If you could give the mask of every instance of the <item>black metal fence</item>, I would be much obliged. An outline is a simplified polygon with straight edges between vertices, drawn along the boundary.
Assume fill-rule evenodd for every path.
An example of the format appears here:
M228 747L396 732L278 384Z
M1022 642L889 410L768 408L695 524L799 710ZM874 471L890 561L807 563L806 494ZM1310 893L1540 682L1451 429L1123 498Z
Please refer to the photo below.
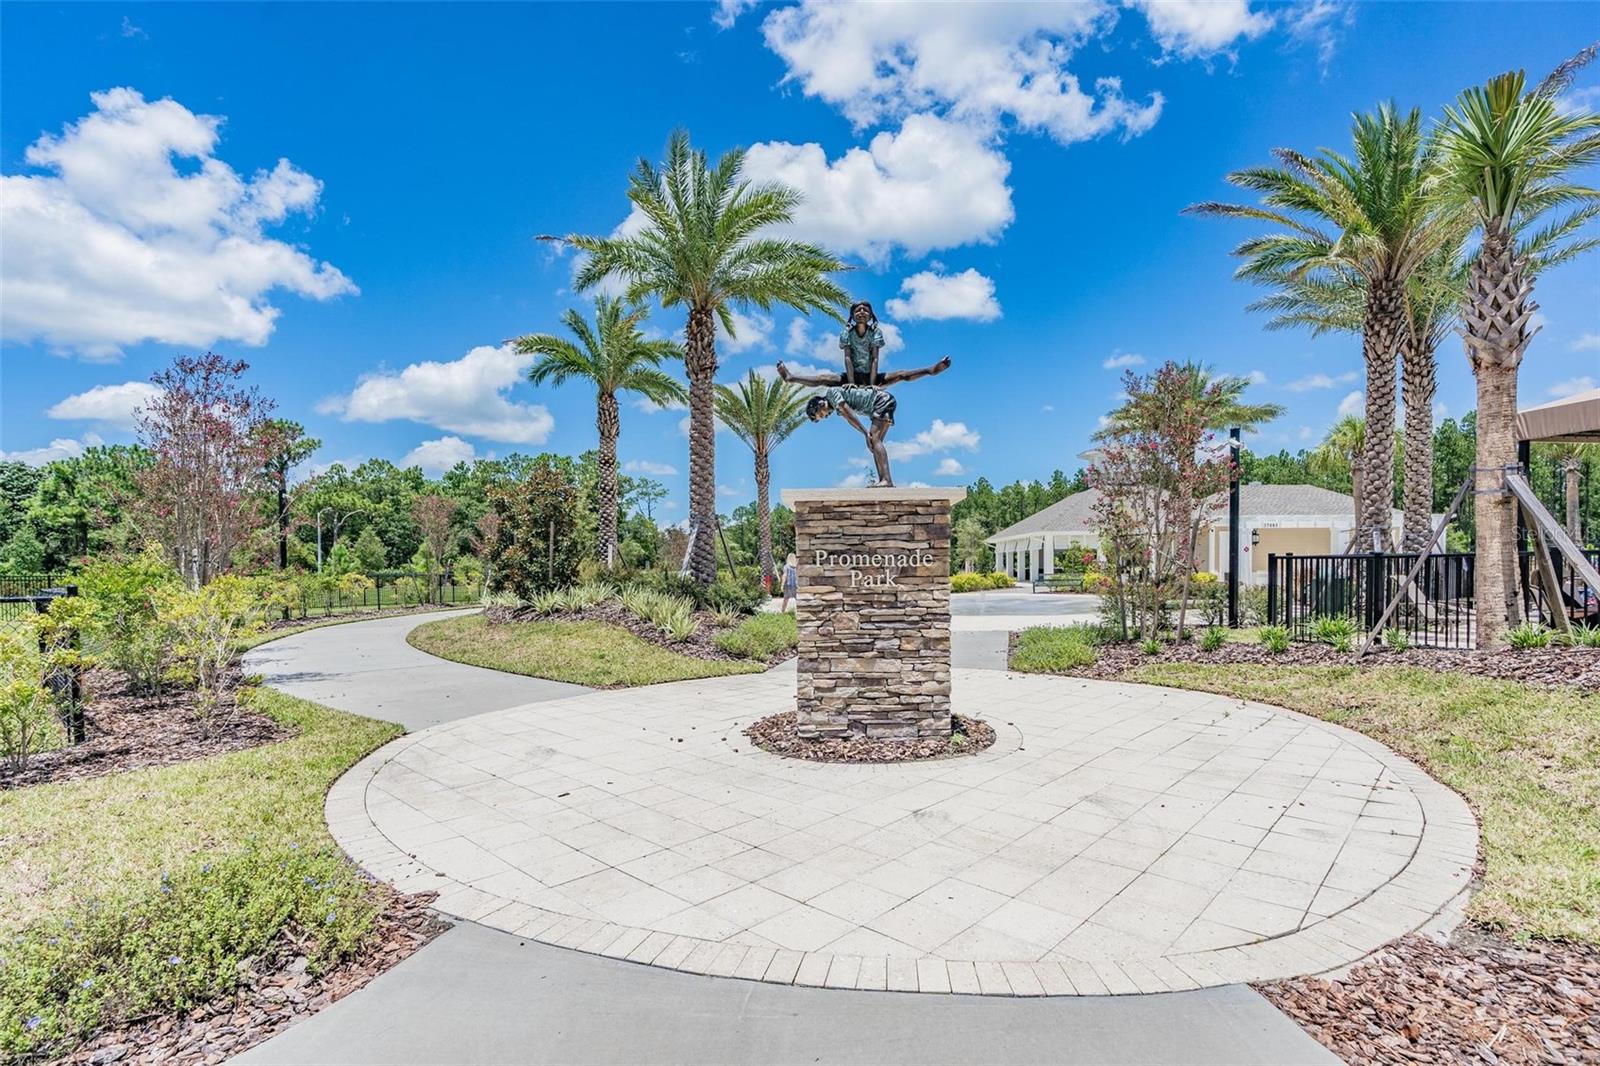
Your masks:
M482 581L469 582L457 580L450 572L430 572L396 570L366 574L364 583L342 582L335 578L321 583L301 582L288 604L279 605L284 617L309 618L341 613L425 605L447 606L476 603L482 598Z
M1384 627L1402 633L1410 644L1435 647L1469 649L1475 645L1474 556L1469 553L1438 553L1427 556L1414 580L1407 580L1419 557L1413 553L1375 553L1344 555L1270 554L1267 560L1267 623L1285 626L1293 640L1312 640L1317 623L1324 618L1348 619L1363 633L1375 628L1392 598L1399 594L1400 603ZM1531 553L1522 554L1525 617L1548 625L1556 622L1555 611L1563 609L1572 620L1600 622L1600 604L1595 594L1558 555L1554 560L1564 603L1547 605L1536 575L1531 585L1526 579L1533 565ZM1588 550L1585 555L1600 566L1600 550Z
M0 628L17 624L21 620L36 613L39 601L47 597L44 590L63 587L72 582L70 575L63 573L34 573L30 574L0 574Z

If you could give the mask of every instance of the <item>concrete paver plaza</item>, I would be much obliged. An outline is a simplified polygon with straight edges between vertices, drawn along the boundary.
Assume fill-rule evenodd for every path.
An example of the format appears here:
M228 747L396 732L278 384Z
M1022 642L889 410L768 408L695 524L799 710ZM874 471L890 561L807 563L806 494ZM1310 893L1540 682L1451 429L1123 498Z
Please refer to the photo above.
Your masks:
M955 706L997 726L997 745L978 756L887 766L816 764L780 758L753 748L740 732L751 720L793 705L793 666L762 674L571 696L437 725L384 746L342 778L327 797L328 822L339 843L370 872L405 891L438 890L440 911L548 944L684 971L813 986L1020 996L1164 992L1324 971L1350 963L1394 937L1429 923L1467 890L1476 849L1475 820L1459 797L1374 741L1302 715L1219 696L1116 683L956 669Z

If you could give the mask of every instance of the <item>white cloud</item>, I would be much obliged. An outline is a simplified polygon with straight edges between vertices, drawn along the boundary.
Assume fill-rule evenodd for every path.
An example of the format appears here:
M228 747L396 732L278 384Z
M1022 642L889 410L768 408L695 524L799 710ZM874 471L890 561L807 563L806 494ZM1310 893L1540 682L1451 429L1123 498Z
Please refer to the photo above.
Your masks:
M1142 355L1130 353L1117 353L1103 361L1102 366L1107 370L1126 368L1142 365L1146 362Z
M1250 384L1261 386L1266 384L1268 380L1266 373L1259 369L1252 369L1245 377Z
M773 321L770 316L756 311L746 313L730 307L730 314L736 331L732 336L719 329L719 348L733 354L753 349L760 350L773 350L774 346L772 339Z
M637 395L631 402L631 406L642 413L651 414L666 410L687 410L686 404L680 401L669 401L663 404L658 404L649 398Z
M806 95L818 97L840 109L859 128L933 111L989 131L1006 124L1025 130L1043 130L1065 145L1119 131L1126 138L1145 132L1156 122L1165 100L1155 92L1143 103L1127 100L1117 77L1101 77L1087 92L1066 65L1078 48L1113 27L1117 9L1103 0L1052 3L994 2L980 4L836 3L825 0L803 0L798 5L776 9L762 22L766 42L787 64L786 80L797 82Z
M740 490L731 486L723 484L718 484L716 490L718 495L725 498L737 498L745 494Z
M1011 191L1006 182L1011 164L976 131L930 114L910 116L898 132L880 132L864 147L853 147L832 161L818 143L762 142L749 147L743 176L756 181L782 181L804 195L791 224L769 230L822 244L838 253L859 255L874 263L884 262L896 247L916 256L931 250L995 240L1014 218Z
M1002 311L995 297L994 281L970 267L961 273L947 275L932 271L923 271L903 279L900 290L902 296L888 299L885 310L899 318L912 321L920 319L936 320L963 319L985 322L1000 318Z
M960 476L966 472L962 464L952 456L947 456L940 462L935 471L937 476Z
M345 421L378 422L405 419L447 431L518 444L543 444L554 427L554 420L544 405L515 403L505 397L508 390L524 378L534 356L517 354L508 346L479 346L455 361L412 363L399 372L377 371L363 376L349 396L334 396L317 405L319 413L339 415Z
M1225 52L1237 43L1255 38L1267 32L1274 25L1271 15L1252 11L1248 0L1125 0L1133 7L1143 12L1148 22L1152 35L1167 53L1187 58L1203 57Z
M45 413L51 419L92 421L110 428L129 430L136 426L136 416L142 408L160 395L162 390L147 382L131 381L116 385L97 385L84 392L70 395L49 408Z
M277 289L319 300L358 290L334 265L318 262L293 245L264 236L264 230L294 214L313 214L322 184L284 159L246 179L215 155L222 118L194 113L169 98L149 103L134 89L120 88L91 94L95 110L57 135L43 135L26 150L26 163L49 173L0 176L0 225L7 235L0 256L0 331L11 341L38 341L94 359L116 359L122 346L148 341L204 348L221 339L261 346L271 334L280 311L268 301Z
M1365 397L1363 391L1352 391L1343 398L1338 406L1337 412L1341 417L1350 415L1365 416Z
M1586 332L1570 343L1569 348L1574 351L1600 350L1600 333Z
M0 461L13 461L38 466L57 460L74 458L82 454L87 448L101 445L104 441L94 433L86 433L81 439L61 438L53 439L48 445L38 448L10 452L0 451Z
M958 448L974 450L979 446L981 436L961 422L948 423L936 418L928 429L921 431L908 441L886 441L886 448L891 458L898 460Z
M655 477L675 476L678 472L676 468L669 464L646 460L629 460L623 466L624 472Z
M731 28L742 13L759 5L760 0L718 0L717 8L712 17L712 21L721 29Z
M1308 441L1312 439L1314 435L1312 428L1308 425L1303 425L1299 427L1297 438L1302 441Z
M841 373L843 366L843 358L838 339L839 335L826 320L820 321L818 329L814 330L812 320L797 317L789 323L783 351L788 355L814 360L821 365L812 365L787 361L788 367L796 373L806 376ZM887 365L890 356L904 349L903 335L893 323L879 321L879 327L884 337L884 345L880 355L880 365Z
M1596 379L1591 376L1585 375L1571 378L1550 387L1547 392L1551 397L1561 398L1596 389Z
M438 439L423 441L400 461L400 467L419 466L427 475L438 476L461 462L470 462L476 457L475 446L455 436L447 436Z
M868 482L868 474L864 472L858 472L846 476L837 483L837 487L844 488L860 488L865 486Z
M1284 388L1289 391L1300 393L1316 390L1333 388L1340 384L1351 384L1358 380L1360 375L1356 372L1346 372L1335 377L1322 373L1315 373L1286 384Z
M1570 89L1556 98L1554 102L1557 110L1564 115L1571 115L1594 111L1600 107L1600 85Z

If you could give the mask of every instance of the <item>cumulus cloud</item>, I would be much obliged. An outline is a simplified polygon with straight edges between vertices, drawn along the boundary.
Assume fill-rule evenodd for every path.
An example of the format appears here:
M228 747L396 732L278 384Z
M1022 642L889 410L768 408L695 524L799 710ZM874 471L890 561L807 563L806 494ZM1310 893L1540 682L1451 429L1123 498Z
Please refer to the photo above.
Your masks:
M1260 386L1266 384L1268 380L1266 373L1259 369L1253 369L1245 375L1245 379L1251 384Z
M1365 416L1365 397L1363 391L1352 391L1343 398L1338 406L1337 411L1340 416Z
M1121 369L1142 365L1146 362L1142 355L1131 353L1123 353L1119 352L1104 360L1102 364L1104 369Z
M94 359L115 359L123 346L148 341L203 348L223 339L257 346L266 342L281 311L268 300L278 290L322 301L358 289L335 267L264 233L293 215L314 212L322 183L284 159L246 179L215 155L222 117L196 114L169 98L149 103L134 89L119 88L91 94L94 111L56 135L43 135L26 150L25 162L46 173L0 176L0 224L7 236L0 254L0 329L10 341L38 341Z
M676 468L669 464L646 460L630 460L625 463L623 467L625 473L638 474L655 477L675 476L678 472Z
M993 2L981 4L839 3L828 0L803 0L798 5L776 9L762 22L765 41L787 66L786 80L799 84L803 92L834 105L859 128L932 111L989 131L1004 123L1019 129L1044 131L1064 145L1116 132L1128 138L1147 131L1158 118L1165 100L1153 91L1142 103L1126 98L1119 78L1102 76L1086 90L1067 65L1078 48L1113 27L1117 9L1103 0L1076 2Z
M1125 0L1144 14L1152 35L1167 53L1185 58L1205 57L1228 51L1234 45L1260 36L1272 28L1274 20L1270 15L1252 10L1248 0Z
M1551 386L1547 391L1551 397L1562 398L1597 389L1596 380L1593 376L1584 375L1571 378Z
M963 422L946 422L935 418L929 428L918 433L908 441L885 441L887 451L890 457L897 460L958 448L976 450L980 442L980 434L969 429Z
M13 461L38 466L58 460L74 458L82 454L87 448L102 445L102 439L94 433L83 434L82 439L60 438L53 439L48 445L38 448L7 452L0 450L0 461Z
M450 432L517 444L543 444L554 427L554 419L543 405L512 402L506 395L512 386L524 379L534 356L517 354L508 346L479 346L455 361L414 363L397 372L379 370L363 376L350 394L326 399L316 407L320 413L339 415L344 421L379 422L405 419Z
M820 366L787 361L787 365L797 373L807 376L830 373L839 373L843 368L843 357L839 344L839 333L831 322L822 319L814 330L812 320L797 317L791 321L787 329L784 350L786 354L816 361ZM890 356L905 348L902 332L892 323L880 321L879 327L885 341L880 356L880 365L887 365Z
M161 394L161 390L148 382L130 381L121 384L95 386L84 392L70 395L47 409L46 416L53 419L94 421L109 428L129 430L135 427L138 412Z
M995 282L973 268L955 274L943 274L932 270L920 272L903 279L900 290L901 295L887 301L886 310L897 317L909 321L921 319L938 320L965 319L983 322L991 321L1001 316L1001 308L995 297Z
M461 462L469 462L476 458L475 448L472 444L455 436L447 436L438 439L423 441L400 461L400 467L416 466L431 476L438 476Z
M876 133L865 147L853 147L831 161L820 144L775 141L753 144L746 155L744 176L757 181L782 181L804 195L791 224L770 231L818 243L839 253L859 255L873 263L883 262L897 247L914 256L936 249L994 241L1015 217L1010 190L1006 182L1011 164L977 131L931 114L911 115L898 131Z
M1569 346L1572 351L1600 350L1600 333L1586 332L1574 340Z
M1339 384L1349 384L1358 380L1359 376L1358 372L1346 372L1335 377L1322 373L1315 373L1286 384L1283 388L1293 392L1305 392L1333 388Z
M960 476L966 472L964 467L954 456L947 456L940 462L935 471L937 476Z
M731 336L719 328L718 348L729 353L736 354L749 350L774 350L772 336L774 325L771 316L757 311L743 312L736 308L729 308L735 331Z

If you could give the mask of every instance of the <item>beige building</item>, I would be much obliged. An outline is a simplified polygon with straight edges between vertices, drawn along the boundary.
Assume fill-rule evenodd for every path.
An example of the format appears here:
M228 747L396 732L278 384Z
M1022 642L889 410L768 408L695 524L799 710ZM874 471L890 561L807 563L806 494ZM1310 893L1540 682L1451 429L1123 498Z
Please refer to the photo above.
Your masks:
M1345 552L1354 524L1354 506L1351 496L1314 486L1249 483L1241 486L1241 574L1246 584L1264 583L1268 554L1337 554ZM1070 549L1098 549L1099 537L1094 528L1095 489L1071 495L986 539L995 550L995 568L1021 581L1036 579L1056 572L1058 555ZM1225 494L1213 509L1213 519L1201 529L1199 547L1202 567L1223 577L1229 571L1227 502ZM1397 509L1392 513L1392 536L1397 543L1402 531L1402 513Z

